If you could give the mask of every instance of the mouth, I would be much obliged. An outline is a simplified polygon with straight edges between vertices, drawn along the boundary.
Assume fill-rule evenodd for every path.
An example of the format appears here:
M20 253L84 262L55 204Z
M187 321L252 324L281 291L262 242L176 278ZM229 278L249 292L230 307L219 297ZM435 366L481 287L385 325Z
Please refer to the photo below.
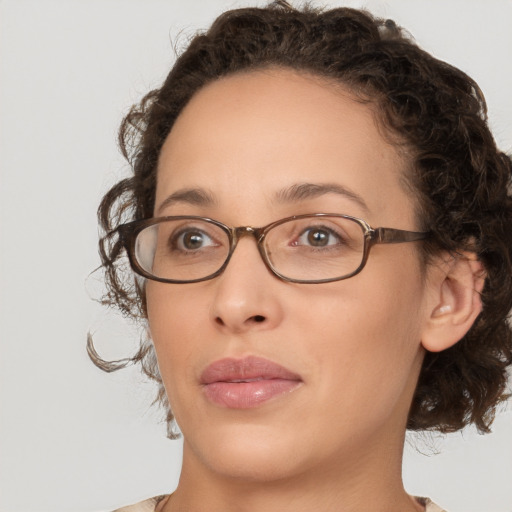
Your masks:
M216 361L208 366L201 374L200 381L205 397L213 403L222 407L237 409L246 409L256 407L272 399L295 390L303 383L302 378L297 374L278 364L267 359L254 356L250 356L241 359L227 358Z

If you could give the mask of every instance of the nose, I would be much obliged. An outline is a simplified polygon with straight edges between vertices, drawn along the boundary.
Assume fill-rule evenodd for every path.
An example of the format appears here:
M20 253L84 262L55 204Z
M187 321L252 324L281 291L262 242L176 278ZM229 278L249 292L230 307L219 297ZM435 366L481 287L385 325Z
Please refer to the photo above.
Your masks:
M243 237L238 243L225 270L214 282L215 290L211 308L211 317L218 328L227 332L242 333L254 330L263 330L275 328L283 319L282 289L287 284L277 278L266 266L259 253L255 239L251 237Z

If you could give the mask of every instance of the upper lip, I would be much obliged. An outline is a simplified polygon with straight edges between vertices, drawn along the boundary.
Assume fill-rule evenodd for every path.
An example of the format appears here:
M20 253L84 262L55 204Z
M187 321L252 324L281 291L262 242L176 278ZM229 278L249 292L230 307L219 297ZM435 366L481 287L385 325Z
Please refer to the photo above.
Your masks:
M248 356L240 359L234 358L226 358L215 361L206 367L201 374L200 380L201 384L210 384L216 382L235 382L255 380L277 379L281 379L301 381L301 376L278 364L265 358L254 356Z

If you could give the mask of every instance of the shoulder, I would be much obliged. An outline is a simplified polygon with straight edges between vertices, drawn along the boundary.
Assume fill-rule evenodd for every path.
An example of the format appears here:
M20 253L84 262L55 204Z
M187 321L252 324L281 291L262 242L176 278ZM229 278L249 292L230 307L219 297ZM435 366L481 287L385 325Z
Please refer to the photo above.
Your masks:
M159 496L147 499L138 503L122 507L113 511L114 512L157 512L157 505L168 497L168 495Z
M117 509L112 512L157 512L156 509L157 505L168 497L168 495L163 495L152 498L143 501L132 505L127 506ZM434 503L428 498L417 498L418 502L425 506L425 512L447 512Z
M425 512L448 512L434 503L428 498L416 498L417 500L420 504L425 506Z

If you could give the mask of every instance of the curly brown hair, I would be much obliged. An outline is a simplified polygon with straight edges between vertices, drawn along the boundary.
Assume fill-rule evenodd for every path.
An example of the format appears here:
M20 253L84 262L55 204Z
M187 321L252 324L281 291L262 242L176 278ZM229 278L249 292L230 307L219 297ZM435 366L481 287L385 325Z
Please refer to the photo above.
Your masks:
M209 30L195 36L176 62L161 88L153 90L131 109L120 126L119 141L122 152L131 165L133 174L112 187L103 198L98 213L104 235L100 242L100 252L108 289L103 302L119 309L126 315L143 321L146 317L144 285L129 272L116 229L121 222L153 217L157 163L162 146L179 114L194 94L208 83L227 75L269 67L289 68L326 78L347 87L358 99L375 106L383 133L400 149L406 151L412 165L407 181L417 199L417 213L421 228L433 233L423 250L424 262L440 251L468 250L476 253L486 270L486 282L482 295L483 311L465 337L447 351L426 354L408 419L408 428L414 430L456 431L473 422L481 432L488 432L498 404L506 399L507 369L512 363L512 334L507 319L512 303L512 202L508 194L512 165L511 158L498 150L487 124L485 100L477 84L463 72L423 51L393 21L376 18L367 12L346 8L323 10L308 5L296 10L282 0L263 8L245 8L228 11L217 18ZM166 400L151 341L142 338L139 352L129 361L142 363L143 372L160 383L158 399ZM108 371L124 366L128 361L107 363L98 356L90 341L89 352L96 364ZM169 409L167 420L170 427L174 416Z

